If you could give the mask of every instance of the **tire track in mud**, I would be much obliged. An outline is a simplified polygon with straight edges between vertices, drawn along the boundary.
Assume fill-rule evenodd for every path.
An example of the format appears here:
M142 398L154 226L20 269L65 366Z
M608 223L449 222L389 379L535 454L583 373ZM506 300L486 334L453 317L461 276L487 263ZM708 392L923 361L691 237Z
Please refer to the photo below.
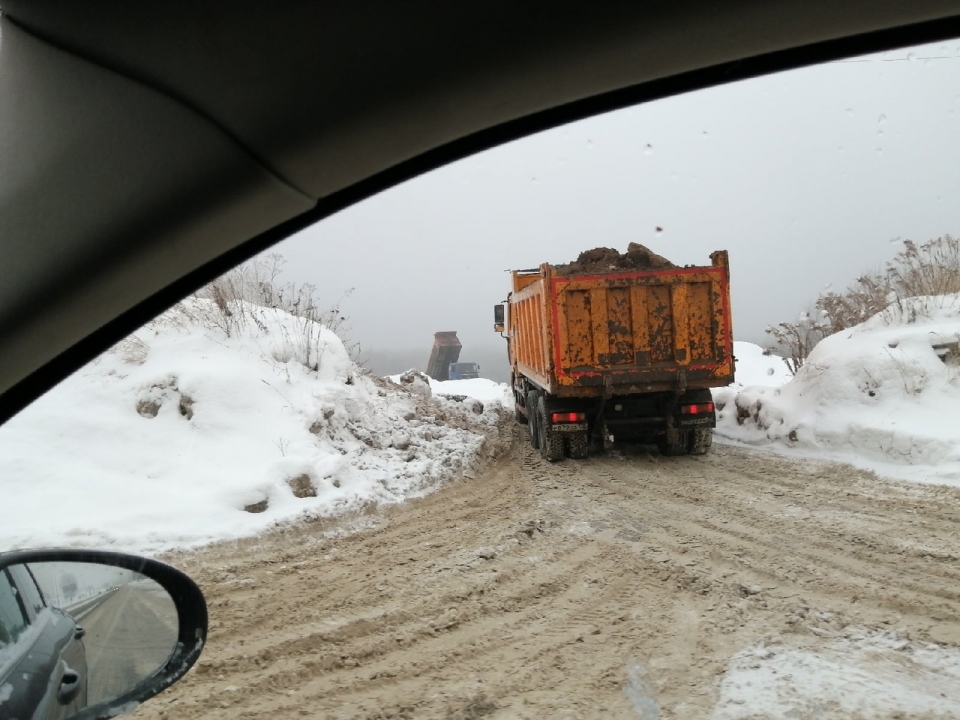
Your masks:
M705 507L696 529L698 539L727 554L743 553L740 564L776 581L783 574L787 580L794 581L797 572L788 568L799 565L809 573L800 584L815 584L822 590L843 590L854 579L859 583L884 587L887 601L901 612L937 610L960 618L960 568L952 551L906 550L900 540L902 529L909 528L898 501L888 503L884 514L868 508L877 504L876 499L866 503L844 487L833 487L825 498L822 492L794 497L794 501L806 499L802 517L791 523L767 503L740 504L737 508L726 508L722 497L700 497L696 503L689 496L689 488L678 482L670 491L671 495L681 494L686 502L678 504L670 498L656 500L666 523L679 516L686 522L695 507ZM959 513L953 508L932 506L920 512L929 522L934 521L949 531L937 538L935 533L927 533L930 540L939 540L942 548L949 547L952 528ZM664 489L652 482L626 492L654 497ZM911 573L903 573L904 559L921 557L937 558L937 563L914 563ZM685 536L691 533L689 525L674 525L670 536ZM837 509L848 516L825 522L825 516L836 514ZM763 548L763 552L747 554L750 548ZM773 491L764 488L771 498L776 497L775 485ZM774 525L770 520L771 514L780 516ZM713 485L695 491L709 493ZM844 504L832 501L837 497L843 498ZM925 564L930 564L929 572L923 572ZM601 477L610 471L597 470ZM750 479L748 472L738 477ZM739 517L732 519L734 509Z
M424 498L339 521L288 526L268 535L167 558L198 579L210 603L211 633L202 660L180 684L138 709L136 717L530 718L637 717L636 692L641 685L661 707L663 719L708 717L716 701L719 678L734 654L762 638L787 632L815 638L851 622L871 627L893 622L919 638L960 644L960 574L954 538L960 525L960 490L893 484L843 466L807 463L720 445L703 458L665 458L643 452L548 464L524 443L517 442L508 456L475 480L453 483Z

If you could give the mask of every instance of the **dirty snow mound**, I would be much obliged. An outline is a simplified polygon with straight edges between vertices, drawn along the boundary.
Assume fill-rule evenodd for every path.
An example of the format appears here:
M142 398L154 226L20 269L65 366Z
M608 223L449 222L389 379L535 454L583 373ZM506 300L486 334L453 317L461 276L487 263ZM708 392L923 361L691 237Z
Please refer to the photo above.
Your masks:
M486 421L498 421L498 411L503 408L513 409L514 402L512 392L506 383L500 383L484 378L442 381L434 380L418 370L412 369L400 375L388 376L393 383L409 386L419 393L427 393L442 402L465 403L468 409Z
M720 410L717 433L726 437L755 445L776 445L850 461L878 472L914 480L960 484L960 357L957 350L960 339L960 295L913 298L897 303L860 325L828 337L816 346L794 379L781 387L747 386L733 396L724 389L715 395Z
M960 687L960 651L931 644L912 642L908 636L895 630L881 631L850 627L833 639L810 644L806 647L775 643L761 643L734 656L721 682L720 700L714 713L714 720L736 720L761 717L775 720L807 717L828 718L960 717L960 697L949 689Z
M365 374L352 363L340 339L329 329L278 310L246 306L242 322L215 327L221 317L212 302L195 299L180 305L85 367L0 429L0 494L4 499L0 544L9 548L46 545L108 546L148 552L255 534L281 521L329 515L375 503L389 503L429 491L445 479L463 476L497 449L496 407L477 415L468 406L432 399L429 386L399 385Z
M726 405L733 402L736 397L744 388L754 386L778 387L788 382L792 376L782 358L776 355L768 354L759 346L749 342L735 341L733 345L733 353L736 360L735 367L735 382L723 388L717 388L712 391L715 403L719 405Z

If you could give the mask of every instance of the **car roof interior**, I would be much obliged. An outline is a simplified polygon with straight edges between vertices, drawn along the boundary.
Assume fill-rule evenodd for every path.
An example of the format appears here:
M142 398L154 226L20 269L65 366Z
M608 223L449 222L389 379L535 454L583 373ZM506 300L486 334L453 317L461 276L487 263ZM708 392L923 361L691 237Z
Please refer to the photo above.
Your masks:
M0 422L7 419L44 391L174 302L226 270L301 228L386 188L474 152L576 119L664 96L836 58L960 36L960 3L956 0L696 0L578 3L502 0L470 4L434 1L337 3L167 0L163 2L0 0L0 349Z

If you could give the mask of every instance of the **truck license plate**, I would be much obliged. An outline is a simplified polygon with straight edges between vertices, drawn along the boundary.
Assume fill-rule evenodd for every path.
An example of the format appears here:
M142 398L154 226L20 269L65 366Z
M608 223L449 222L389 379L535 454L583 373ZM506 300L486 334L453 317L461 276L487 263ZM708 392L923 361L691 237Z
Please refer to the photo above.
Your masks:
M569 433L580 432L586 432L588 427L586 423L565 423L561 424L552 425L553 430L557 432Z
M684 419L680 419L678 423L678 428L687 428L691 427L704 426L714 427L715 419L711 416L707 416L709 417Z

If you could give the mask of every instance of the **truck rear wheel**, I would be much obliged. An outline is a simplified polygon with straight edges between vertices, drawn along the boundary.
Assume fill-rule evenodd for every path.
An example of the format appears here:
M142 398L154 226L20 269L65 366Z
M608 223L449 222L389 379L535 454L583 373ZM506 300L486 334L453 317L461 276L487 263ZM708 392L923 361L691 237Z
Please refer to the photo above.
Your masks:
M544 458L550 462L556 462L564 459L564 439L560 434L549 431L545 431L541 447L541 453Z
M545 399L541 396L537 397L536 414L535 412L538 429L541 456L550 462L555 462L564 459L564 439L561 434L551 431L547 420Z
M677 443L671 443L664 439L659 441L658 446L661 454L665 456L679 456L689 454L691 445L691 435L690 431L678 431Z
M691 455L703 455L708 452L712 445L713 433L711 429L698 429L691 431L690 448L689 450Z
M539 393L534 390L529 390L526 396L526 407L528 415L529 431L531 444L534 449L540 449L540 440L539 419L537 411L538 405Z
M569 455L571 459L583 459L587 457L588 453L588 449L589 439L587 433L575 434L567 439Z

